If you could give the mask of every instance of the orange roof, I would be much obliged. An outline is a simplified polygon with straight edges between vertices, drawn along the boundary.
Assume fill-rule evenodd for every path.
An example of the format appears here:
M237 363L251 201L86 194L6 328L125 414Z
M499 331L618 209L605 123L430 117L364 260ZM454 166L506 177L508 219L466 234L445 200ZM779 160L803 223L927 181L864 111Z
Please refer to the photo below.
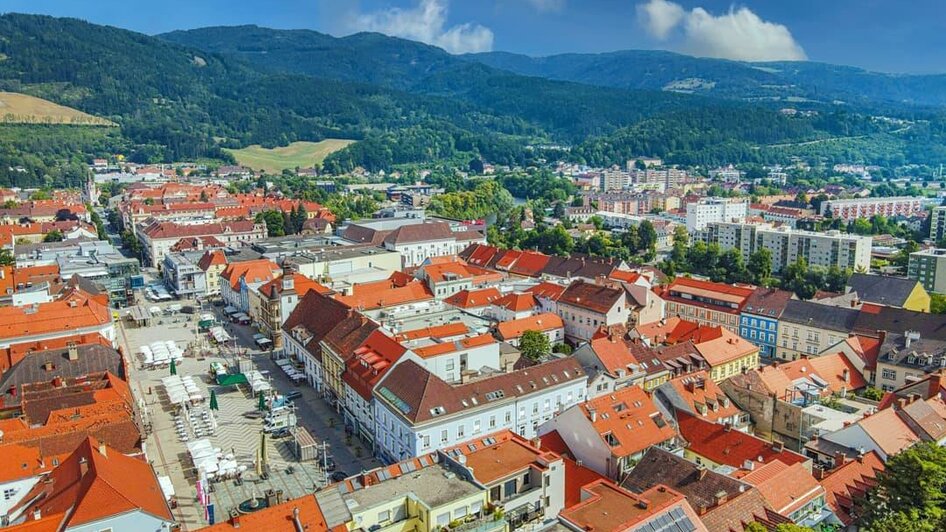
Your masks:
M669 318L649 323L636 326L635 331L644 339L651 340L653 344L670 343L675 343L688 336L700 327L696 322L692 322L675 316Z
M412 282L404 286L371 291L367 293L356 293L350 296L336 295L336 299L353 308L368 310L383 308L389 306L425 301L433 299L433 294L424 282Z
M606 480L599 480L583 487L581 502L560 512L560 517L578 529L593 532L616 532L636 529L652 519L667 512L674 507L680 507L699 532L707 530L686 501L683 495L663 485L658 485L638 495L632 493Z
M508 269L512 266L522 253L522 252L514 250L507 250L501 253L503 253L501 258L495 262L494 267L498 269Z
M239 291L240 283L240 279L244 278L246 283L264 283L270 281L277 275L280 270L279 266L274 262L268 259L257 259L231 263L226 267L221 274L222 278L228 281L230 285L234 290Z
M296 516L306 532L326 532L330 530L314 495L306 495L297 499L293 499L269 508L248 514L241 515L235 519L223 520L214 525L199 529L205 532L216 532L234 530L242 532L297 532L298 528L295 523ZM342 526L337 528L346 529Z
M887 456L891 456L921 441L920 437L905 423L893 408L888 408L863 418L857 423Z
M293 284L293 289L300 298L312 290L325 294L332 292L332 290L300 273L295 272L290 274ZM282 291L282 285L284 278L284 274L273 279L260 287L259 292L266 297L272 299L277 298Z
M876 364L882 342L882 339L874 337L861 335L852 335L846 339L846 343L850 346L852 351L860 357L864 361L866 369L872 370L876 368Z
M754 287L743 286L707 281L685 277L679 277L663 289L668 292L677 292L695 295L729 303L742 304L748 297L752 295L755 289Z
M442 325L404 331L397 335L397 339L401 341L408 341L429 338L437 338L441 339L465 335L470 332L468 328L463 322L456 322Z
M743 476L743 481L757 488L772 508L778 513L787 517L813 500L824 495L824 490L802 462L788 465L777 459Z
M34 510L41 510L41 514L69 513L66 525L71 528L127 512L141 511L159 519L173 521L163 493L151 466L145 461L123 455L116 450L100 444L95 438L87 437L70 456L50 473L48 481L37 484L23 500L31 501L24 514L30 519Z
M462 290L449 297L444 300L445 303L456 307L466 309L483 307L502 297L499 291L495 288L486 288L478 290Z
M557 300L561 294L565 291L566 287L561 285L545 281L533 286L526 290L531 293L536 297L548 299Z
M615 270L610 274L610 279L630 283L637 281L642 275L638 272L619 270Z
M868 383L854 365L841 353L801 359L790 362L765 366L757 370L760 378L767 388L781 398L791 393L794 386L793 382L799 379L805 379L814 376L827 384L827 390L831 393L840 393L844 390L851 391L865 387Z
M0 482L5 483L46 473L52 470L54 458L57 464L66 459L70 453L48 456L44 456L39 448L35 447L17 444L9 444L2 447L2 451L4 458L0 463ZM21 417L16 420L22 423Z
M39 520L31 520L15 525L4 527L4 532L59 532L63 527L66 517L66 513L58 513L51 515L45 515Z
M653 445L672 439L676 435L676 431L663 417L643 389L638 386L630 386L606 395L595 398L579 405L586 417L591 423L596 433L603 439L610 436L614 441L609 446L612 454L616 456L630 456L642 452Z
M502 281L502 274L494 272L475 266L468 265L466 262L453 258L453 260L447 261L436 261L418 268L423 271L427 279L435 283L451 280L464 279L473 279L479 284L494 281Z
M507 429L502 431L484 436L482 440L465 443L446 450L447 453L460 453L466 456L465 466L472 469L473 477L482 484L491 484L514 475L521 476L523 471L532 468L543 470L547 469L550 463L561 459L557 454L535 447L531 442ZM483 446L483 442L490 438L494 443Z
M388 369L406 352L406 348L379 330L375 330L367 337L363 343L354 350L353 356L346 361L346 370L342 376L344 382L367 401L370 402L375 384L380 380Z
M820 483L825 491L827 505L832 509L838 519L846 526L852 525L854 519L852 513L856 500L865 495L867 491L876 484L877 475L884 470L884 462L876 452L871 451L853 460L849 460L834 469L826 476L821 479Z
M538 304L532 293L523 293L516 292L508 294L493 302L492 305L506 309L516 313L528 311L536 308Z
M633 372L632 366L636 366L638 362L637 358L633 356L624 340L611 335L606 335L590 341L589 346L602 364L605 370L612 374L616 375L619 370Z
M422 347L414 348L413 352L422 358L428 358L475 348L496 343L496 341L490 334L484 334L460 340L444 342Z
M227 265L227 258L224 252L218 249L219 250L209 250L205 252L198 263L198 267L204 271L206 271L213 266Z
M708 420L715 422L722 419L728 419L740 413L740 409L729 399L716 382L710 378L707 371L702 370L697 372L672 379L669 383L677 393L680 398L688 404L689 410Z
M719 330L719 336L710 340L702 341L693 340L697 350L711 367L722 365L745 357L759 351L758 346L721 327L707 328Z
M499 323L497 326L497 330L502 340L507 340L515 338L519 338L528 330L543 332L564 328L563 322L559 316L551 313L543 313L536 315Z
M0 338L9 340L24 336L53 335L60 333L72 333L75 329L99 326L111 323L112 315L108 307L95 300L88 294L78 289L73 289L58 300L27 307L16 307L10 306L0 308Z

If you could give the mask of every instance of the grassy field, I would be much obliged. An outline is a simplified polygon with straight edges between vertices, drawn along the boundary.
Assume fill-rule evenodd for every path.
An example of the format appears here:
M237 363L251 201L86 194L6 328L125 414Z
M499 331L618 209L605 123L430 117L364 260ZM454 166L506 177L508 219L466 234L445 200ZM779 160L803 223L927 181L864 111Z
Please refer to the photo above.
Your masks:
M75 109L59 105L47 100L19 93L0 92L0 122L11 124L70 124L81 125L114 126L115 124L107 120L84 113Z
M238 163L254 170L263 170L269 173L280 173L283 169L306 168L320 164L329 154L342 149L355 142L351 140L333 139L327 139L319 142L309 142L305 141L295 142L287 146L269 149L256 145L237 150L226 150L237 158Z

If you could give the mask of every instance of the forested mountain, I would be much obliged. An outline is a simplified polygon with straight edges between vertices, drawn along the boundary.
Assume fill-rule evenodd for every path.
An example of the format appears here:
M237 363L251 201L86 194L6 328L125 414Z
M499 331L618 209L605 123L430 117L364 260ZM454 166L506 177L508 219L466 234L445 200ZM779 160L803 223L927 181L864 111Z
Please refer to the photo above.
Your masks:
M466 55L467 59L520 74L612 87L674 91L745 100L769 100L780 101L807 99L823 102L841 101L859 105L915 104L937 106L946 105L946 75L901 75L872 72L853 67L811 62L785 62L751 63L687 56L665 51L629 50L599 54L563 54L544 57L533 57L502 52L495 52Z
M136 161L158 162L207 157L230 160L222 149L257 144L270 147L296 141L339 137L360 141L326 159L327 170L341 173L360 165L371 170L448 159L459 162L478 156L495 163L521 164L547 153L526 149L527 145L564 144L575 149L557 155L594 164L613 164L635 155L658 155L672 162L712 164L761 160L792 154L870 162L901 159L942 160L944 120L925 109L911 110L910 123L878 121L861 107L817 103L804 104L807 112L788 117L773 105L663 91L554 80L513 73L418 43L369 33L337 38L310 31L285 31L246 26L177 32L155 37L70 19L11 14L0 16L0 89L36 95L113 121L120 128L80 134L70 127L50 128L0 149L0 186L71 179L55 154L69 153L72 163L120 150ZM742 63L716 62L732 85L747 84ZM0 137L22 139L24 130L6 128ZM664 54L682 61L704 61Z

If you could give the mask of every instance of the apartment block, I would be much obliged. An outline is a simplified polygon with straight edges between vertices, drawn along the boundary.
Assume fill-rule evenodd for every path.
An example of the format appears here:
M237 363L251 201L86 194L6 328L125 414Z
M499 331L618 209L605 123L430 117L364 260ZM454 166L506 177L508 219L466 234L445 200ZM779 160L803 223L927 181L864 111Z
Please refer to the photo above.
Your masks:
M910 254L908 268L908 276L920 282L927 291L933 293L946 294L946 248L931 248ZM944 214L944 223L946 223L946 214Z
M697 202L686 204L686 229L691 232L704 229L708 223L721 222L744 221L748 210L748 202L744 200L738 200L718 198L704 198Z
M888 217L901 216L916 216L923 212L925 203L923 198L917 197L902 196L898 197L876 197L830 200L822 202L820 209L820 215L841 219L845 221L851 221L861 218L869 218L875 215L880 215Z

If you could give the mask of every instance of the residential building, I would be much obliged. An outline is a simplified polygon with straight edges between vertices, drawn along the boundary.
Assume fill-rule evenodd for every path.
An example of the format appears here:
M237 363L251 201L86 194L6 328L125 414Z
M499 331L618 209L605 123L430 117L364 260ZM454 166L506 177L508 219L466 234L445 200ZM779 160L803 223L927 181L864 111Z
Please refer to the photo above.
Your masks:
M937 206L930 212L931 220L930 238L935 244L946 239L946 206Z
M656 407L643 389L636 385L618 390L611 394L601 396L568 408L540 427L542 435L556 430L577 460L581 460L582 464L609 478L619 480L626 474L651 446L675 447L677 435L675 429Z
M564 325L561 318L554 314L545 313L498 323L496 327L497 338L509 344L518 347L525 332L530 331L540 332L546 336L552 346L563 343L565 338Z
M510 292L498 299L492 301L486 315L499 322L515 320L529 317L538 312L539 308L539 304L534 295L530 292Z
M388 460L419 455L459 444L473 437L503 429L509 429L528 439L537 436L539 425L551 419L556 414L585 400L585 374L575 361L565 358L533 366L526 369L472 380L468 383L452 386L411 359L403 361L387 372L375 389L375 433L377 454Z
M826 497L824 489L811 473L810 465L799 463L787 464L777 459L755 469L742 477L742 480L758 489L768 504L779 514L801 526L814 527L830 517L830 509L826 509Z
M652 394L653 399L671 416L675 418L677 411L682 411L693 416L699 417L718 424L726 424L740 430L748 429L750 416L733 403L716 382L709 378L708 374L705 370L672 379L656 388Z
M747 299L740 316L739 332L741 336L759 347L761 358L771 358L775 356L778 343L778 326L780 318L789 300L794 299L794 294L788 291L772 288L759 287Z
M847 282L847 292L856 293L859 301L901 308L918 312L929 312L931 300L930 295L919 280L883 275L877 275L854 272Z
M579 280L568 286L559 297L557 301L558 312L564 324L566 338L576 343L590 340L599 328L615 325L624 325L628 324L629 314L626 293L623 289L594 284Z
M558 307L557 303L558 299L565 290L565 286L547 281L544 281L527 289L527 291L532 293L539 305L541 312L548 313L558 314Z
M492 302L497 300L504 296L494 287L475 290L462 290L443 300L445 304L473 315L482 316L490 310Z
M396 251L390 251L369 243L349 246L330 246L295 251L284 259L296 271L341 293L348 293L351 285L359 282L374 281L389 277L392 273L401 269L401 255Z
M753 224L725 222L716 222L708 224L697 236L702 242L718 244L722 250L739 249L745 258L761 249L766 249L772 254L772 272L779 272L789 265L804 259L809 266L817 266L827 268L834 266L844 269L863 271L869 271L872 241L869 236L854 235L833 230L824 232L816 232L793 229L787 226L775 227Z
M726 329L719 327L701 327L691 339L698 353L705 360L710 378L718 382L749 369L753 369L759 366L759 348Z
M503 278L502 274L466 264L463 260L450 260L446 262L420 265L415 273L416 277L426 282L432 293L439 299L445 299L463 290L486 287L500 282Z
M469 245L479 243L486 244L485 234L478 231L470 230L464 225L454 225L444 222L425 220L410 220L414 223L402 223L397 227L388 231L372 226L391 222L361 222L352 225L366 226L375 234L386 232L378 243L388 250L400 252L402 259L401 268L420 266L427 258L444 256L457 255ZM348 240L353 232L350 225L343 235Z
M481 334L470 331L463 323L453 323L422 329L402 332L396 337L404 346L410 349L408 357L441 379L449 383L459 383L470 380L481 373L497 372L508 368L502 366L500 343L490 334Z
M180 224L173 222L165 222L149 219L138 224L136 233L142 248L142 260L144 264L157 267L161 267L165 255L182 239L198 237L213 237L223 244L232 244L257 241L266 237L266 227L264 223L257 224L252 220L239 220L224 222L215 222L196 224Z
M352 428L352 433L358 436L373 453L375 441L374 398L373 393L376 385L392 367L400 361L407 350L404 346L380 330L374 330L354 351L353 356L346 361L346 370L341 374L345 389L344 398L344 416L346 427Z
M614 532L630 530L683 530L695 532L705 532L709 531L682 494L661 485L636 495L605 480L598 480L581 488L581 503L568 508L561 513L560 518L566 529L578 532L591 530Z
M748 204L746 200L715 198L703 198L696 202L688 203L686 207L686 228L690 232L701 230L708 224L714 222L724 222L743 221L747 214Z
M182 299L192 299L206 296L208 292L207 285L207 274L198 264L195 260L194 253L169 253L164 257L162 275L166 286L171 293Z
M900 388L909 383L921 380L926 376L946 368L946 341L923 337L919 331L908 330L901 333L886 332L883 336L876 361L875 385L885 391L892 391Z
M884 469L884 464L879 455L873 452L858 455L855 459L845 459L834 468L823 475L819 481L825 492L827 506L831 509L833 516L826 524L835 524L841 527L850 527L856 524L858 517L857 502L863 497L877 484L877 477Z
M245 313L251 313L251 293L257 292L258 288L278 276L281 271L280 267L274 262L268 259L252 260L228 263L220 275L220 285L221 297L226 304L234 307ZM250 315L259 321L260 317L259 312Z
M864 198L827 200L821 203L819 214L823 216L830 216L847 222L860 218L867 219L878 214L890 218L900 216L918 216L924 212L926 201L923 197L898 196L900 197L872 197Z
M282 325L302 298L312 289L324 294L331 292L327 288L301 274L284 267L282 275L271 280L258 288L258 292L261 298L261 313L258 319L261 333L265 334L273 341L273 350L279 350L283 348L283 343Z
M908 267L908 276L922 284L928 293L946 294L946 249L932 248L910 253ZM946 226L946 214L943 214L943 225ZM941 209L946 212L946 208Z
M633 344L615 334L595 338L579 347L572 355L582 366L588 377L588 392L587 397L592 398L607 394L627 386L647 384L647 379L651 374L660 373L656 378L666 378L668 372L659 364L651 364L652 357L642 357L649 366L644 366L635 354L648 348L641 346L632 354Z
M206 293L207 296L215 296L220 294L220 276L226 268L228 264L228 260L225 254L222 250L209 250L204 252L197 264L199 268L205 273Z
M299 527L308 532L326 532L339 529L330 529L314 494L307 494L301 497L280 502L280 494L274 494L274 504L250 513L232 512L226 520L218 519L216 524L201 528L201 532L226 532L230 531L249 532L299 532Z
M885 463L891 457L923 440L898 413L895 408L886 408L832 433L825 434L809 442L804 449L806 454L825 467L833 468L842 454L846 456L856 456L875 451ZM943 402L939 398L929 400Z
M680 436L686 443L683 453L683 457L709 469L731 474L735 471L748 472L775 461L789 465L804 464L811 471L811 460L803 455L785 448L781 442L764 440L756 436L734 429L729 425L719 424L678 410L677 417L677 425Z
M754 522L773 527L790 521L768 507L758 490L738 479L712 470L660 448L652 447L645 454L632 471L621 481L621 486L635 493L641 493L662 484L683 494L710 531L742 531L745 524Z
M6 517L13 524L50 519L54 524L49 530L168 530L176 525L154 471L147 461L127 456L93 438L85 438L66 460L56 467L21 500L21 505L13 509Z
M336 299L357 310L379 317L386 309L403 308L408 305L431 302L435 296L424 282L414 280L405 282L396 279L353 285L351 295L335 295Z
M841 353L810 358L804 357L793 362L772 364L738 374L721 383L721 387L734 403L749 414L753 422L756 434L768 438L778 439L796 450L812 437L821 433L823 428L817 424L830 419L836 419L840 422L855 421L864 415L866 409L842 399L850 393L865 387L868 383L858 371L854 363ZM820 411L812 411L813 406L825 407Z
M755 287L744 285L732 285L681 277L658 289L658 294L665 302L665 317L680 317L704 325L723 327L735 333L739 332L740 315L748 299L755 291Z
M304 366L307 383L321 395L325 393L322 347L322 341L334 327L353 313L352 309L343 303L317 291L309 291L299 302L283 323L284 341L284 351L289 359Z
M463 475L458 474L445 465L440 454L430 453L392 465L364 472L317 492L315 497L324 514L329 530L356 530L415 530L419 532L436 532L452 525L471 524L479 532L505 532L508 523L503 519L496 520L487 508L489 495L486 488Z
M830 347L836 345L847 337L855 328L855 324L861 313L856 309L830 306L817 303L797 300L788 300L780 319L777 332L778 346L776 350L776 357L783 360L796 360L803 355L814 356L824 352Z
M502 430L454 447L441 451L445 463L488 490L490 506L503 509L503 517L509 524L510 530L519 530L529 526L537 527L549 525L556 522L560 512L565 509L565 484L566 468L563 458L554 453L543 450L530 441L509 430Z
M333 325L321 340L319 347L321 355L322 377L322 396L337 412L341 413L346 402L346 395L347 389L342 377L348 365L348 361L355 357L355 352L379 326L362 314L356 312L352 312Z
M117 340L112 315L105 298L99 298L77 288L68 288L55 300L21 306L0 306L0 369L6 370L34 351L63 348L71 344L99 343L115 347Z

